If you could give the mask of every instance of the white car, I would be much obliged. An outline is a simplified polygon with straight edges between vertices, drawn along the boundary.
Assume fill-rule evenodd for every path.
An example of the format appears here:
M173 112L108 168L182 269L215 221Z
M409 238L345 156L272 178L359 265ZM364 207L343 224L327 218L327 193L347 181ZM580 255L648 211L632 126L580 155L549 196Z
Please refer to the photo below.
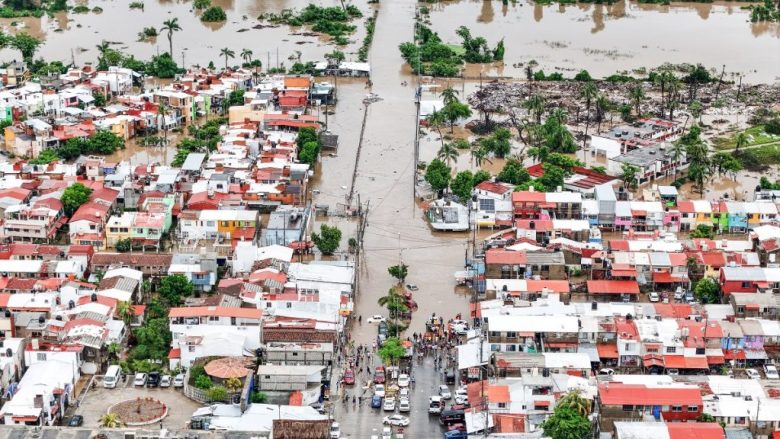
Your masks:
M386 321L385 317L384 317L381 315L373 315L367 319L367 322L371 324L376 323L378 323Z
M604 375L609 376L614 375L614 370L610 368L603 368L599 370L598 374L603 376Z
M184 374L179 373L175 376L173 380L173 387L176 388L182 388L184 384Z
M408 399L410 394L409 389L408 387L404 388L401 388L399 391L399 398L404 399Z
M462 386L457 389L456 390L455 395L458 396L464 396L468 394L468 391L466 386Z
M381 397L384 397L385 395L385 389L384 385L380 384L376 384L374 387L374 395Z
M455 404L461 405L468 404L468 396L466 395L457 395L454 400L455 402Z
M649 293L649 301L652 302L659 302L660 298L659 294L656 292L653 292Z
M410 408L410 403L409 399L405 398L400 398L398 406L399 412L410 412L411 406Z
M418 291L418 286L415 284L406 284L406 288L411 291L414 292L414 291Z
M339 439L340 437L340 427L338 422L333 422L331 425L330 429L329 434L330 439Z
M167 388L171 386L172 381L172 377L169 375L162 375L160 379L159 387L163 388Z
M400 374L397 381L398 386L404 388L409 386L410 384L410 378L408 374Z
M392 430L390 427L387 427L383 428L381 439L392 439L392 434L393 436Z
M383 420L383 424L386 424L396 426L402 426L404 427L409 425L409 418L403 415L395 414L396 415L386 416Z
M765 375L767 379L779 379L780 377L777 370L776 366L770 364L766 364L764 368Z
M146 373L140 373L140 372L135 374L134 381L134 385L137 386L145 386L148 377Z
M749 378L754 379L760 379L760 375L757 371L757 370L750 368L746 369L745 368L745 372Z
M386 411L395 411L396 406L396 402L394 397L387 397L384 399L383 406L383 410Z
M443 399L447 400L452 398L452 395L447 385L440 385L439 388L439 396Z

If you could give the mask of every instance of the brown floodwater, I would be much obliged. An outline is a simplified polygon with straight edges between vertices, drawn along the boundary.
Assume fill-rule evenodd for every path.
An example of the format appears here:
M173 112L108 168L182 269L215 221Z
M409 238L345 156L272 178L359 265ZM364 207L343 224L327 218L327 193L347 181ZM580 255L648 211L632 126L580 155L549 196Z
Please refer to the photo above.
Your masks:
M666 63L701 63L708 67L718 68L725 63L728 71L743 73L747 82L775 82L780 64L780 23L750 24L748 11L740 9L743 3L674 3L669 6L640 4L623 0L610 5L580 4L566 6L556 5L535 5L522 0L504 7L499 1L461 0L431 4L430 22L445 42L460 44L460 38L454 32L461 25L468 26L473 36L485 36L492 48L500 38L505 40L506 52L503 65L468 66L467 75L478 76L480 72L490 75L524 77L522 64L535 59L548 73L553 69L574 72L585 68L594 76L604 76L620 71L653 67Z

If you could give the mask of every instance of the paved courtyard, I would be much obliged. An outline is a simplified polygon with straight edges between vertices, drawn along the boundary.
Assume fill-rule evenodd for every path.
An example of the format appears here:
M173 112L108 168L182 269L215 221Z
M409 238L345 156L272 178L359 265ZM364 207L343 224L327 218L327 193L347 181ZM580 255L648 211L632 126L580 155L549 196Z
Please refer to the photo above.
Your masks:
M117 388L111 389L103 388L100 380L96 379L96 387L89 390L75 413L84 416L84 427L97 427L100 418L110 406L118 402L130 399L152 397L161 401L169 407L169 413L163 421L164 428L179 429L185 428L190 419L192 413L201 405L184 396L180 389L168 388L148 388L136 387L132 385L132 376L128 376ZM158 426L150 426L150 428L160 428Z

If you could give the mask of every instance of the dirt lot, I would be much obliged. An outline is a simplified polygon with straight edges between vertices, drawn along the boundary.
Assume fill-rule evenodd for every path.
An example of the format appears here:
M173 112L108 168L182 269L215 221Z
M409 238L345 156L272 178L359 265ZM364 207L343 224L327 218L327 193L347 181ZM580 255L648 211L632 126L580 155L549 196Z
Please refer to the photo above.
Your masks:
M148 388L136 387L132 385L132 376L130 376L116 388L112 389L103 388L101 380L96 379L96 388L88 391L76 412L84 417L84 427L97 427L100 418L110 406L123 400L148 397L153 397L165 403L169 408L168 416L163 420L164 427L176 429L185 428L185 424L190 420L191 415L200 405L184 396L180 389L166 388Z

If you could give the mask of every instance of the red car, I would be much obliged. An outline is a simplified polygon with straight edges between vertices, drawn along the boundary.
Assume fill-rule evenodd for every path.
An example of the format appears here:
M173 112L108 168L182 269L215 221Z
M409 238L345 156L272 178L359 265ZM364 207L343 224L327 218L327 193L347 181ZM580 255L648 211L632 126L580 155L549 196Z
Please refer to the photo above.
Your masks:
M379 366L375 368L374 382L377 384L381 384L385 382L386 381L385 370L383 366Z
M457 424L453 424L448 427L448 431L466 431L466 426L462 423L455 423Z
M343 382L347 385L351 385L355 384L355 375L353 370L352 369L348 369L344 372L343 378Z

